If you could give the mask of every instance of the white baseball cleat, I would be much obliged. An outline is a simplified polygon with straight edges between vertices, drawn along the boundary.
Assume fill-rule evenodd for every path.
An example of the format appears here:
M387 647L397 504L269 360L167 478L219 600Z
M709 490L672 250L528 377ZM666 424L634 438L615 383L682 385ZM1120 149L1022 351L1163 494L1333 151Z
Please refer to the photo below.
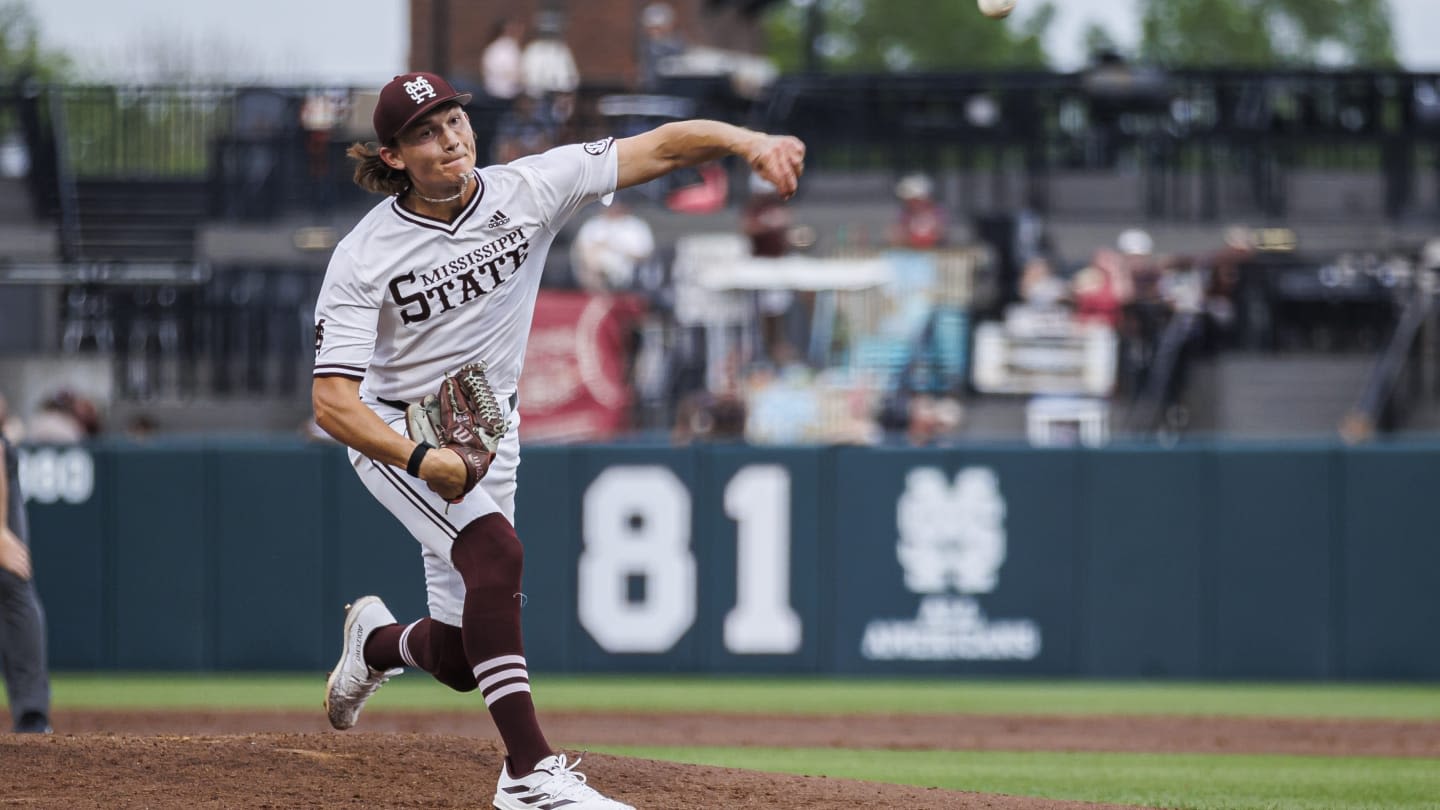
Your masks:
M556 754L539 761L533 773L513 778L508 771L508 760L502 769L493 803L495 810L533 810L538 807L547 810L636 810L632 806L607 798L586 784L586 776L576 771L580 758L569 764L564 754Z
M328 677L325 704L330 723L338 731L353 727L364 704L390 677L402 673L402 668L383 672L372 669L364 661L364 645L370 634L377 628L396 623L395 618L378 596L363 596L347 607L342 654L336 666Z

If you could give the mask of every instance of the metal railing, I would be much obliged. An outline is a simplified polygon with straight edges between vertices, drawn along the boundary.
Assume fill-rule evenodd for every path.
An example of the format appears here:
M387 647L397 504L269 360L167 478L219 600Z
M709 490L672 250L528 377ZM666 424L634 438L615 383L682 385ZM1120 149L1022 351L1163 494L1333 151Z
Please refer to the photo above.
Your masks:
M68 158L75 176L82 178L204 178L208 171L211 141L234 127L233 105L236 89L227 87L145 86L70 86L52 88L53 108L63 113L68 125L62 153Z
M1418 349L1427 325L1434 326L1436 283L1433 271L1423 271L1417 277L1417 283L1400 316L1388 343L1378 357L1354 406L1338 428L1342 436L1351 441L1362 441L1371 438L1375 433L1393 430L1402 424L1406 413L1426 387L1420 384L1421 371L1433 376L1433 370L1424 364Z
M47 336L42 351L95 355L112 359L115 398L126 401L175 400L224 396L254 398L295 395L306 379L305 358L313 336L313 308L322 275L315 267L295 265L216 266L191 263L58 263L0 267L0 290L8 286L52 288L59 307L54 333Z
M49 115L56 146L54 164L57 213L59 224L60 247L61 257L68 262L78 258L80 237L79 202L75 176L66 145L69 141L68 119L64 104L57 95L50 95L49 100Z
M1054 177L1067 172L1090 172L1139 177L1145 214L1153 218L1215 220L1240 205L1261 214L1282 219L1292 203L1286 179L1297 170L1365 173L1383 179L1383 201L1376 215L1394 217L1419 211L1440 219L1438 200L1420 198L1419 172L1440 170L1440 74L1300 71L1181 71L1166 73L1123 69L1069 74L1015 73L819 76L787 76L778 81L756 115L760 126L799 134L809 142L814 168L950 170L988 175L997 188L1010 187L1008 204L1047 208Z
M1296 170L1352 172L1381 177L1384 184L1381 216L1440 212L1431 187L1440 186L1440 73L1194 70L1165 73L1114 66L1080 73L1012 72L947 74L795 75L781 77L759 100L740 99L721 78L677 84L666 92L691 104L694 113L802 135L811 146L811 169L942 170L978 172L1008 190L1009 204L1032 204L1044 211L1056 176L1072 171L1139 177L1145 212L1156 218L1209 220L1228 214L1238 203L1280 218L1292 203L1285 178ZM307 144L299 110L311 89L298 87L52 86L69 124L64 149L77 177L213 178L218 183L240 183L263 151L270 166L305 160ZM585 86L559 136L568 140L621 133L658 122L634 115L614 115L604 100L624 97L624 87ZM346 122L358 131L368 116L354 113L374 96L367 90L332 90L355 104ZM477 131L488 141L504 111L476 102ZM302 174L293 183L341 183L345 179ZM331 146L342 149L348 135L337 130ZM279 194L303 202L307 192ZM1425 172L1436 174L1436 182L1421 183Z
M32 80L22 78L9 87L0 87L0 136L22 147L27 176L31 211L34 216L42 218L51 216L56 206L55 195L58 189L56 167L58 147L47 107L48 99L40 85Z
M1368 142L1378 147L1381 136L1440 135L1440 74L1300 71L1213 71L1139 72L1108 77L1094 73L1006 73L792 76L779 79L760 108L762 121L801 131L818 143L960 146L1005 140L1020 145L1037 144L1077 150L1066 157L1078 163L1104 163L1104 145L1086 141L1099 135L1128 142L1157 137L1184 140L1221 139L1237 143L1272 140L1335 146ZM1299 155L1309 162L1317 155Z

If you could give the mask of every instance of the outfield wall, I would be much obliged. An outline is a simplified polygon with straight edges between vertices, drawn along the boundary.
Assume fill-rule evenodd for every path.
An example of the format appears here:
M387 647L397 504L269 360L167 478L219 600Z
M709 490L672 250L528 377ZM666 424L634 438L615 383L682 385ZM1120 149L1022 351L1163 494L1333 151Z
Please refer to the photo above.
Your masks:
M1440 444L1353 448L1328 445L1204 445L1189 449L1037 450L1016 445L943 450L587 447L526 449L520 473L517 526L527 549L525 617L530 665L538 671L636 671L1306 679L1440 679L1440 465ZM39 587L49 616L52 666L66 670L322 670L334 662L344 601L361 593L380 593L403 620L422 615L425 603L418 545L363 491L342 452L329 444L198 442L22 450Z

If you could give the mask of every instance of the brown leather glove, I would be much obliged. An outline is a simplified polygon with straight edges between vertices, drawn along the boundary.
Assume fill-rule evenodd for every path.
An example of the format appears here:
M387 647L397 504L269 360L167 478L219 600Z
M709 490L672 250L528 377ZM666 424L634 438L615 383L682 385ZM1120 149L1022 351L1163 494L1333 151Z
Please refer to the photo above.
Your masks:
M509 429L486 375L486 363L471 363L443 379L435 396L427 398L408 413L411 437L419 441L429 441L439 447L451 450L458 454L467 468L466 481L462 493L451 501L457 504L475 487L486 474L498 450L499 443Z

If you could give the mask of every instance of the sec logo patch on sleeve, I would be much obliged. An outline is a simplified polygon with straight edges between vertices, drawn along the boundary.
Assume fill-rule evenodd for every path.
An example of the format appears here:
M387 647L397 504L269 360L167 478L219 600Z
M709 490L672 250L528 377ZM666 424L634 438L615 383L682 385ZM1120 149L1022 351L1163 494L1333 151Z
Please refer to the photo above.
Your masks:
M600 156L607 152L613 143L614 137L601 140L590 142L583 145L584 150L589 154L595 156Z

